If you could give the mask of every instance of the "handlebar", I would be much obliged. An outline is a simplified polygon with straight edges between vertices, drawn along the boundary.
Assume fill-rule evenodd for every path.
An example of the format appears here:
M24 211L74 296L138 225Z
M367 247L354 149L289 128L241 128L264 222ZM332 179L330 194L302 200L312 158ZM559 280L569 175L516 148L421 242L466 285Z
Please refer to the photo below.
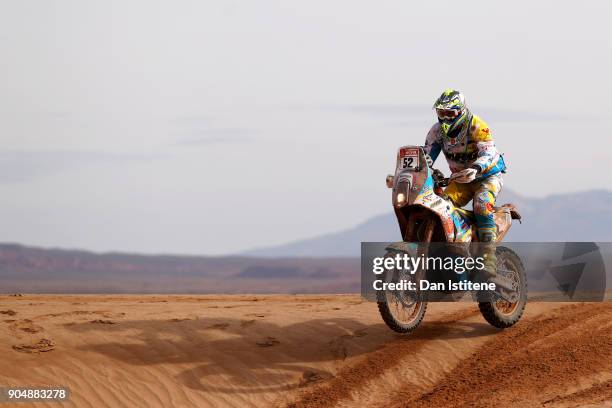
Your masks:
M441 187L446 187L450 184L451 178L444 177L444 175L441 171L437 169L431 168L432 172L432 177L436 186ZM386 186L389 188L393 188L394 182L394 175L389 174L386 178Z
M450 183L450 178L444 178L436 182L438 186L443 187L447 187Z
M432 168L432 176L434 181L436 185L440 187L444 187L448 186L450 182L450 178L446 177L444 177L444 175L440 170Z

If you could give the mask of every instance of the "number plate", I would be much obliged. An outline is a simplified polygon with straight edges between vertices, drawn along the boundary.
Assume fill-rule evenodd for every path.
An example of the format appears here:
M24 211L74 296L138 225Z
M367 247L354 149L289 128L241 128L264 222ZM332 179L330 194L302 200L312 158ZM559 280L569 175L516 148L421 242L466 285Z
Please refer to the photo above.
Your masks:
M400 148L399 155L399 160L398 165L399 169L404 170L406 169L411 170L416 170L419 166L419 148Z

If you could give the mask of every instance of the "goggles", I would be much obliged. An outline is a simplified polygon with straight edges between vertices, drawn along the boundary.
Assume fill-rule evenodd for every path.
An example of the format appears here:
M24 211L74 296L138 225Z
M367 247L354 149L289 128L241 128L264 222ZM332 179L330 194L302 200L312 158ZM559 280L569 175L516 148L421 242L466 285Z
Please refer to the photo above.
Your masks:
M462 111L463 110L457 109L442 109L436 108L436 112L438 117L441 119L454 119L460 115Z

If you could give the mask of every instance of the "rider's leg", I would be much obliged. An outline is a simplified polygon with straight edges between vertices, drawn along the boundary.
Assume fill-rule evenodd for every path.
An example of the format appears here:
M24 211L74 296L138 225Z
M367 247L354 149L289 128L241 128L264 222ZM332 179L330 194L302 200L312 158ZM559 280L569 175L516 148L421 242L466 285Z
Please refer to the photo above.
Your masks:
M485 271L492 277L497 275L496 266L495 244L497 237L497 227L494 220L494 210L496 198L503 185L501 175L495 175L489 177L481 182L475 193L473 200L473 204L481 250L480 252L485 259Z
M448 198L458 207L462 207L468 204L472 198L474 194L474 188L473 183L459 183L452 181L445 190L444 195Z

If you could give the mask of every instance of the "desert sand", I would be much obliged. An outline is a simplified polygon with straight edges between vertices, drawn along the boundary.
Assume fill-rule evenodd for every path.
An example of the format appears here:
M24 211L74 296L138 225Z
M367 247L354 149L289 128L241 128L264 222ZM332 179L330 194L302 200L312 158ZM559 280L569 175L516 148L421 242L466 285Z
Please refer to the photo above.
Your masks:
M430 304L424 324L411 335L398 335L386 328L378 314L376 304L352 295L320 296L196 296L4 295L0 297L0 386L68 386L71 391L70 401L63 403L14 404L15 406L120 407L355 407L465 407L488 406L553 407L612 406L612 304L529 303L521 323L504 331L488 326L473 304Z

